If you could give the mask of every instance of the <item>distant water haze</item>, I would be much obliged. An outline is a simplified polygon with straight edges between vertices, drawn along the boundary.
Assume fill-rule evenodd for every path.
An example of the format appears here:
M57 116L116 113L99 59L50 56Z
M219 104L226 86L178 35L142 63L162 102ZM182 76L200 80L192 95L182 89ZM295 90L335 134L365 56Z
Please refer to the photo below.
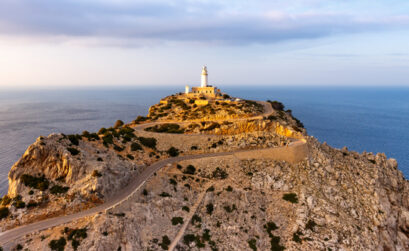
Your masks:
M322 142L326 141L329 145L339 148L346 146L351 150L361 152L365 150L369 152L385 152L388 157L392 157L398 160L400 170L409 178L409 88L386 88L382 87L372 88L338 88L296 87L286 88L282 87L236 88L229 87L221 89L233 96L257 100L277 100L283 102L287 109L291 109L294 115L302 121L307 129L309 135L315 136ZM12 165L19 159L26 149L40 135L46 136L52 133L62 132L66 134L79 133L85 130L96 131L100 128L112 126L118 118L128 123L140 115L146 115L149 107L158 102L160 98L184 90L184 85L179 88L152 88L109 90L58 90L30 91L0 91L0 195L6 194L8 185L7 175Z

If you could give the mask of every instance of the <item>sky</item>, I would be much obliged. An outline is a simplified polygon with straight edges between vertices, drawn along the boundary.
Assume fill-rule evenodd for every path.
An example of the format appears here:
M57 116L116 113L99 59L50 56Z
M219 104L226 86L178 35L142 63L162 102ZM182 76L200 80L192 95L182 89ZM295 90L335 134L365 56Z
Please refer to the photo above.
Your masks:
M201 66L208 65L210 84L218 85L267 86L291 86L308 85L331 86L409 86L409 1L403 0L200 0L0 0L0 88L39 88L127 86L157 86L194 85L200 82Z

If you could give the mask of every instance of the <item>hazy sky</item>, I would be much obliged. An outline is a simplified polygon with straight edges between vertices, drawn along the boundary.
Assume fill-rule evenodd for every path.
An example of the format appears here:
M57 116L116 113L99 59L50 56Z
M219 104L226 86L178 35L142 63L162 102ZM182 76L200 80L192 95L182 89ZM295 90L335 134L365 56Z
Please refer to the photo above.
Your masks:
M392 85L409 85L409 0L221 0L29 0L0 0L0 87L8 88L82 86L192 85L199 82L201 67L206 64L209 70L209 81L220 86L227 85Z

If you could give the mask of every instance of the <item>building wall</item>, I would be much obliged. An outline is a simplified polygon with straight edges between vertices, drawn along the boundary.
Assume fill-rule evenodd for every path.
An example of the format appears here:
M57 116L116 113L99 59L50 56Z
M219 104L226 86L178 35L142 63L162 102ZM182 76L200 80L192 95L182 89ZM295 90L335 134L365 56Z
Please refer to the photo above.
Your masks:
M198 99L200 100L195 100L195 104L200 105L206 105L210 102L208 100L204 100Z

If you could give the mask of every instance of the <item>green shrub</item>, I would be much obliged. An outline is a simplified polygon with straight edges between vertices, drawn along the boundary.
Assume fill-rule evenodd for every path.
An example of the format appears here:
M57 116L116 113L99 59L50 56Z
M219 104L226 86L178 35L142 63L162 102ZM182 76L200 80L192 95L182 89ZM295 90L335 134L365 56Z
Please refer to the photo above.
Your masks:
M273 251L280 251L285 250L285 246L280 245L280 237L278 236L276 236L272 234L270 237L270 241L271 249Z
M209 187L206 191L207 192L213 192L215 190L214 186Z
M188 245L189 247L190 243L194 242L196 238L195 235L191 234L188 234L184 236L183 240L184 244Z
M70 231L69 232L67 239L69 240L76 239L83 239L87 238L87 230L86 228L82 228L80 229L74 229Z
M190 211L189 207L185 206L184 207L183 205L182 210L188 212Z
M28 209L38 206L38 203L32 200L30 200L27 205L27 208L30 208Z
M100 157L98 157L97 160L98 161L102 162L104 160Z
M230 99L230 96L228 94L224 94L223 97L225 99Z
M66 243L67 243L65 238L63 237L59 238L61 239L56 240L52 240L49 242L49 246L51 249L52 250L63 251L66 245Z
M305 228L310 230L313 231L314 231L314 229L317 224L316 225L315 221L311 220L309 220L306 225Z
M28 193L29 195L33 195L34 193L33 189L32 191L31 189Z
M174 225L183 224L184 222L183 218L181 217L173 217L171 221L172 221L172 225Z
M69 187L65 187L58 185L54 185L52 188L51 186L50 193L55 195L62 194L66 193L69 189Z
M107 134L102 137L103 143L106 147L107 146L110 144L113 144L113 138L112 134Z
M15 250L22 250L23 248L24 247L20 244L17 244L15 248Z
M272 232L273 231L277 229L278 229L277 225L273 222L270 221L264 225L264 227L266 230L270 238L270 242L271 248L272 251L281 251L285 249L285 247L281 245L280 244L280 238L279 236L275 236Z
M130 160L134 160L134 156L130 155L132 154L127 154L127 156Z
M145 121L149 118L143 116L139 116L133 121L136 123L143 122L141 121Z
M159 196L164 197L172 197L169 193L163 192L160 194L159 195Z
M285 194L284 194L282 198L285 200L295 204L298 203L298 198L296 194L294 193L287 193Z
M99 140L99 137L97 133L90 133L87 131L83 131L82 133L82 137L84 137L91 141L95 140Z
M293 232L293 237L292 239L293 241L298 243L302 243L302 238L301 240L300 235L301 235L303 234L299 231L298 231L294 233Z
M134 141L131 145L131 151L143 150L141 146L139 146L141 145L135 142Z
M146 128L143 130L148 131L162 133L170 133L179 134L184 133L184 129L179 126L178 124L170 123L164 123L166 124L161 124Z
M49 182L45 177L44 175L40 177L35 177L28 174L23 174L20 178L24 185L28 187L34 188L39 190L44 191L47 189L48 189L49 183Z
M272 115L271 115L267 117L267 119L272 120L277 120L277 117Z
M226 189L226 191L231 192L233 191L233 188L229 185Z
M25 208L26 205L24 201L20 200L18 200L14 202L13 205L14 206L18 209Z
M162 249L164 250L168 250L169 246L171 243L171 242L168 236L166 235L164 236L162 236L162 242L159 244Z
M176 180L171 178L172 179L169 179L170 184L171 184L175 186L177 185L177 181Z
M0 220L4 218L8 217L8 216L10 212L8 208L6 207L0 207Z
M230 213L237 209L236 205L234 203L232 206L226 205L228 206L224 206L225 211L229 213Z
M67 136L70 141L73 145L78 146L79 144L79 139L81 139L81 136L76 134L77 135L69 135Z
M172 147L169 148L167 152L169 155L169 156L174 157L178 156L179 154L179 150L176 148L172 146Z
M197 222L199 223L203 222L202 221L201 217L196 214L194 215L193 216L191 221L193 225Z
M146 196L148 195L148 192L145 188L142 193L145 197Z
M183 173L187 174L194 175L196 171L196 168L192 165L188 165L183 172Z
M157 140L155 138L151 138L139 137L138 139L142 145L143 145L150 148L154 149L156 148Z
M254 251L257 251L257 248L256 243L257 243L256 239L253 238L253 239L248 240L249 247Z
M92 173L92 176L95 177L101 177L102 175L98 170L94 170Z
M72 246L74 250L77 250L80 245L80 241L75 239L72 239L71 242Z
M105 128L101 128L98 132L97 134L102 135L100 134L105 134L107 131L107 129Z
M264 226L264 227L269 235L273 234L271 232L278 229L278 227L275 223L270 221L271 222L267 222Z
M214 209L214 207L212 203L210 203L206 205L206 210L209 215L211 215L213 213Z
M227 172L225 170L218 167L213 171L212 176L213 174L213 178L222 179L226 179L228 176Z
M11 199L8 195L4 195L1 201L1 205L4 205L5 206L10 204L11 200Z
M67 149L71 154L72 155L74 156L79 154L81 152L75 148L67 147Z
M122 120L117 120L114 125L114 128L117 129L125 124L124 123Z
M120 152L124 150L125 149L115 144L114 145L113 149L116 151Z

